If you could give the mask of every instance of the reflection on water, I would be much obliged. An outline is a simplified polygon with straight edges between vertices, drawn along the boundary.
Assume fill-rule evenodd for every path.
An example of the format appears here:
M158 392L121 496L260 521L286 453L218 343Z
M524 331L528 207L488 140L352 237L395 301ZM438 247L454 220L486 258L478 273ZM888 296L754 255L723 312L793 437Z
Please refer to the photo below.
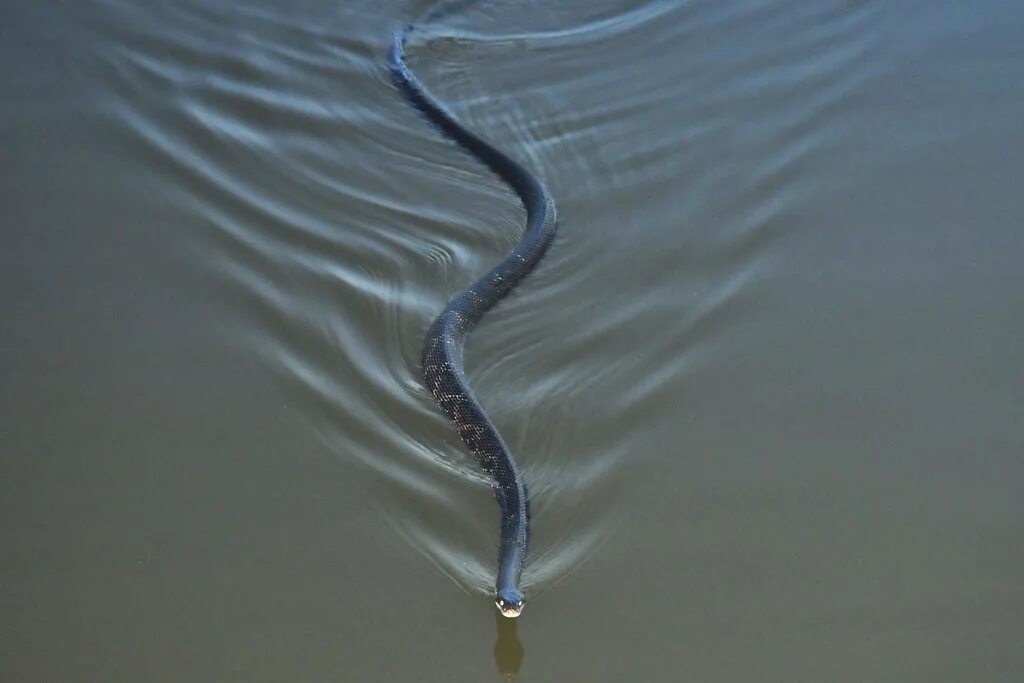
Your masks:
M1022 504L1021 232L1024 6L1013 2L669 0L492 1L440 16L408 46L411 67L454 114L537 172L559 201L560 235L540 268L478 328L466 350L469 379L519 459L534 501L523 680L676 680L681 657L695 680L792 679L864 680L1005 679L1019 668ZM388 81L385 55L392 31L432 8L432 2L89 0L6 4L0 10L2 216L0 366L0 605L0 680L482 680L495 674L519 671L524 652L512 621L490 628L498 517L487 483L419 382L422 334L447 300L505 253L522 229L521 209L508 189L412 113Z
M525 652L517 632L518 620L505 618L495 611L495 618L497 634L494 646L494 658L499 672L504 680L514 680L519 672L523 662Z

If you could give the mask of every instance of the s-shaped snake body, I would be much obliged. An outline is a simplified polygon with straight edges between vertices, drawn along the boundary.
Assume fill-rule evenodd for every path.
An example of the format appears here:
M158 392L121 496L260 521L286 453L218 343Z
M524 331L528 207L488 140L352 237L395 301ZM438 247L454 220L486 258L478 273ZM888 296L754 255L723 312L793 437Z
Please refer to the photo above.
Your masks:
M519 617L525 601L519 585L527 553L530 531L529 503L520 472L505 443L469 387L463 367L464 344L470 332L483 315L522 281L537 265L555 237L557 221L554 201L539 179L503 152L463 126L432 97L403 60L405 43L414 26L395 34L390 48L389 62L392 79L404 98L444 134L485 165L516 192L527 212L526 226L519 243L494 268L449 302L426 334L422 354L422 371L426 386L439 406L456 426L460 436L479 464L491 476L491 485L501 510L501 530L498 573L495 586L495 603L505 617Z

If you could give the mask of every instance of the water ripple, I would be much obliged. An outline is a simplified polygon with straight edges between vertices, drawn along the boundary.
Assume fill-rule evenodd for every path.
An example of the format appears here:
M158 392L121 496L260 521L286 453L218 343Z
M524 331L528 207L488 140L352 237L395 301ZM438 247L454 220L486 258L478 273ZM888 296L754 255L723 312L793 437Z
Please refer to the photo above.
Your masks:
M806 193L814 156L826 145L833 114L869 71L882 11L879 2L569 2L551 6L503 2L447 18L419 33L409 52L414 67L457 116L538 171L559 199L563 227L553 250L529 282L493 312L474 336L466 355L471 381L520 460L533 497L535 540L526 585L545 591L588 559L624 518L615 503L630 468L656 462L659 454L643 453L643 434L686 413L672 398L691 376L743 351L742 324L787 235L787 215ZM407 9L384 4L359 8L317 5L302 15L253 5L210 5L189 0L157 3L146 11L121 0L99 2L119 30L104 59L113 96L105 108L122 130L122 142L162 181L166 194L203 217L205 260L247 321L244 343L279 380L326 447L371 487L384 520L433 564L468 591L487 591L493 572L498 515L483 477L419 384L419 345L426 327L448 299L508 250L521 229L522 211L509 191L412 113L387 81L383 57L390 32L408 18Z

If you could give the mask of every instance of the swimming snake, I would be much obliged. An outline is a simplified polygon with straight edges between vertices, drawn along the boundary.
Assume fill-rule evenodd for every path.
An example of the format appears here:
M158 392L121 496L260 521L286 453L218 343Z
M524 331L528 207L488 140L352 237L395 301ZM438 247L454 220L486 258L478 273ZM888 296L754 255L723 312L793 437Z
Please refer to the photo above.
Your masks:
M407 102L440 130L504 181L519 197L526 210L526 225L519 243L490 271L451 300L431 326L425 338L422 353L422 372L425 385L438 405L455 425L461 438L489 478L501 511L501 525L498 572L495 584L495 604L505 617L518 617L526 600L519 586L527 554L530 532L529 501L520 471L503 439L475 397L467 381L463 365L464 346L470 332L486 312L524 280L540 261L555 237L557 222L554 200L538 178L503 152L463 126L430 94L405 63L405 45L416 25L411 24L394 35L389 53L389 66L393 82Z

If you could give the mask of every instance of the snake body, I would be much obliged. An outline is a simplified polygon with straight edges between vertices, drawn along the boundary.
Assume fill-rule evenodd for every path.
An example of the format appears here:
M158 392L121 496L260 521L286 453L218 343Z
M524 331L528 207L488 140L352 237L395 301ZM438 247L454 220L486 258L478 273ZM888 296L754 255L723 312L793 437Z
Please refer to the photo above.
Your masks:
M461 438L484 471L490 475L492 488L501 510L501 528L498 572L495 584L495 603L503 615L514 618L521 613L525 600L519 585L527 554L530 532L529 502L520 472L503 439L475 397L467 381L463 365L464 345L469 334L485 313L510 292L536 267L555 237L557 221L554 201L539 179L499 149L463 126L434 99L405 63L404 52L406 41L414 26L410 25L394 35L389 54L389 65L393 82L410 105L422 114L442 132L502 179L520 198L527 214L526 227L518 244L490 271L450 301L431 326L425 338L422 354L422 371L425 384L436 402L455 425Z

